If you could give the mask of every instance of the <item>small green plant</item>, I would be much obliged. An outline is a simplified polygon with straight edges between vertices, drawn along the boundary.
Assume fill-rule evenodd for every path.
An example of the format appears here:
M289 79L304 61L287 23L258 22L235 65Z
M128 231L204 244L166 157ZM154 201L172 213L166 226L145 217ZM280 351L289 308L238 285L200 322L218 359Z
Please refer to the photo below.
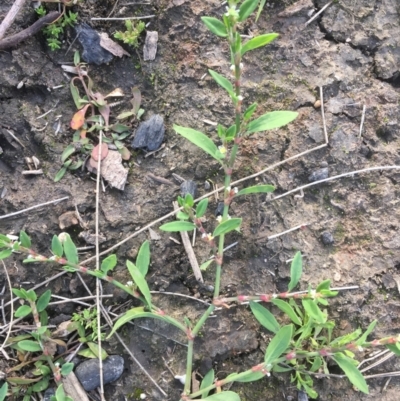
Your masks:
M74 365L71 363L66 363L63 358L56 356L56 349L57 345L66 347L66 343L59 339L53 337L47 326L48 317L46 309L50 301L51 295L50 290L45 291L39 298L34 290L17 289L13 288L13 293L25 302L15 312L15 318L26 318L32 316L36 329L28 333L8 338L8 345L18 353L19 358L22 362L10 370L6 379L11 388L12 395L16 397L23 392L25 396L29 398L31 394L41 392L47 389L50 383L52 376L56 383L61 383L61 377L69 374L72 370ZM23 232L20 233L20 243L30 247L30 238ZM20 376L14 376L15 372L19 372Z
M52 52L61 48L61 44L60 37L64 32L64 28L69 27L67 26L73 27L77 23L78 13L74 13L71 11L66 12L64 8L62 16L57 20L54 23L50 24L43 29L43 33L47 38L47 43ZM47 12L45 8L42 5L36 9L36 13L37 13L39 17L43 17Z
M127 44L135 48L139 46L138 40L140 35L145 29L145 24L143 21L125 20L126 31L117 31L114 35L115 38L122 41Z

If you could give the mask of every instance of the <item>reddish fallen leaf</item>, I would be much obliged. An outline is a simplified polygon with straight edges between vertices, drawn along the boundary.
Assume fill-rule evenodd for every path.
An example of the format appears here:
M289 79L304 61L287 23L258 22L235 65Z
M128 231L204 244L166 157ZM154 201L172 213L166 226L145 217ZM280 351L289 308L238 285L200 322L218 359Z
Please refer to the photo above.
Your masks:
M82 139L86 138L87 130L83 129L81 130L80 131L80 138Z
M82 127L85 121L85 115L87 110L90 105L88 104L77 112L74 115L70 123L70 127L75 130L77 130Z
M101 160L102 160L107 156L108 152L108 147L106 143L102 143L101 148ZM98 161L99 149L99 145L96 145L92 151L91 156L92 160L93 158L96 162Z

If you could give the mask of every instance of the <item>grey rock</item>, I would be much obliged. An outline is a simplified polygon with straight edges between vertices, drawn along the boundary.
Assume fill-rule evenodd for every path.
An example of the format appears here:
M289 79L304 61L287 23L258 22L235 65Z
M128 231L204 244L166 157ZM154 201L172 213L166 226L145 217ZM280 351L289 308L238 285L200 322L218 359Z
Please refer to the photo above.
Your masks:
M333 234L327 231L323 233L321 237L323 244L329 246L329 245L333 245L334 241L334 239Z
M78 35L78 39L82 46L83 47L82 58L86 63L99 65L110 62L114 56L112 54L100 46L100 36L96 31L86 24L82 24L77 26L76 26L75 30Z
M197 189L197 185L194 181L189 180L182 182L182 184L180 186L181 192L181 196L185 198L186 194L190 194L193 198L195 198Z
M224 202L219 202L217 205L216 212L215 210L215 215L216 217L221 216L222 216L224 207Z
M134 138L132 143L132 147L138 149L144 149L150 151L157 150L160 146L164 138L165 130L164 124L163 117L159 115L153 115L150 119L140 124L137 130Z
M45 390L43 401L50 401L52 396L56 395L55 394L55 389L50 387Z
M297 401L308 401L309 399L306 393L302 391L298 391L298 394Z
M323 131L320 125L316 123L309 127L309 136L317 143L323 142L324 140L324 136Z
M98 359L91 359L83 362L77 367L75 373L77 377L86 391L91 391L97 388L100 384L99 363ZM124 367L124 359L120 356L116 355L112 355L107 358L103 361L103 378L104 384L112 382L116 380L122 375Z
M143 50L144 57L144 61L151 61L155 59L157 50L158 36L158 32L154 31L147 31L146 34L145 44Z
M312 182L319 181L328 178L329 174L329 169L326 167L314 171L308 178L309 181Z

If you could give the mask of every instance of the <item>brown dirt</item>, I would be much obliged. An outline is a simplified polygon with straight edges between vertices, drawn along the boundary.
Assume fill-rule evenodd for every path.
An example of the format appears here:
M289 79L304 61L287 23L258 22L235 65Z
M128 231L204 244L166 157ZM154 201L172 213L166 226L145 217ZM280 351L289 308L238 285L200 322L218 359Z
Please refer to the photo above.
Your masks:
M371 6L377 14L387 10L387 18L394 15L390 1L355 1L351 10L339 0L320 19L304 28L309 8L281 18L276 15L295 1L269 1L258 23L245 23L244 34L276 31L282 36L272 45L245 58L244 101L259 103L259 110L289 109L299 111L300 117L287 128L250 137L239 155L235 180L323 143L321 112L312 106L319 97L318 86L323 86L330 145L264 174L254 181L275 184L278 194L307 183L311 173L327 165L331 176L373 166L398 164L398 73L380 61L383 48L369 47L355 33L384 41L383 28L371 22ZM222 282L222 293L233 294L283 291L289 280L289 260L298 249L306 256L301 290L330 277L335 286L359 285L359 290L343 291L329 306L330 315L336 322L336 334L341 335L378 319L375 336L399 333L399 293L396 282L400 261L398 189L399 174L395 169L357 175L306 189L303 198L288 196L274 203L262 196L247 197L232 205L231 214L245 219L242 234L229 237L228 243L238 241L238 245L227 253ZM128 48L132 58L115 59L108 65L90 66L90 74L98 90L104 94L119 86L126 94L136 85L142 92L145 118L156 113L164 116L166 125L165 149L147 159L141 151L134 152L125 191L107 188L100 196L100 228L107 240L100 247L106 249L150 222L170 212L180 187L157 183L146 177L147 173L173 180L172 173L195 180L202 196L206 179L222 185L222 172L203 153L176 135L171 126L177 124L195 128L216 137L214 130L204 119L230 124L232 111L229 100L206 73L209 67L228 75L227 49L220 39L209 34L199 18L204 15L220 15L224 8L218 1L161 1L151 6L124 9L119 16L156 14L149 28L159 32L158 54L155 62L140 62L135 52ZM48 255L52 236L59 233L58 217L76 206L90 228L94 229L95 183L87 172L68 174L56 184L52 179L61 166L60 155L72 138L69 122L75 111L67 77L60 68L60 62L70 61L77 44L65 55L75 33L68 32L61 51L50 52L41 34L8 51L0 52L0 145L4 152L0 159L0 216L40 203L65 196L70 196L68 201L0 221L0 232L10 234L25 230L31 237L36 250ZM244 307L235 307L210 320L196 345L195 368L203 373L212 366L221 376L259 363L269 338ZM163 357L175 374L183 374L185 365L184 339L176 330L157 321L146 321L122 331L132 351L172 400L178 400L182 387L166 368ZM149 276L150 289L197 296L209 302L211 294L206 287L213 284L213 270L205 272L205 287L194 281L184 249L156 228L161 240L151 240L152 261ZM382 393L387 378L369 380L370 396L356 392L347 381L333 378L314 380L321 401L362 400L394 401L398 399L400 381L394 377ZM231 387L246 401L287 400L298 395L287 375ZM118 382L106 387L107 399L135 399L142 390L154 401L162 398L127 356L126 371ZM59 268L47 264L23 265L17 256L6 264L14 287L30 288L57 273ZM110 34L123 26L118 21L90 23L90 16L108 16L114 1L93 0L80 7L80 18L96 29ZM168 295L156 295L155 303L173 315L196 319L205 308L201 303ZM117 249L119 263L114 275L120 280L129 280L124 261L135 257L141 243L150 237L146 231ZM54 294L70 297L86 294L84 288L74 275L67 274L48 285ZM20 174L26 168L24 158L35 155L42 163L44 175L27 177ZM33 11L28 7L17 20L10 32L24 28L35 19ZM400 371L400 362L394 357L370 372ZM73 303L51 308L51 314L70 314L77 308ZM122 294L106 286L105 291L116 295L107 305L117 305L127 300ZM208 250L198 241L195 251L200 263L208 258ZM301 224L308 226L272 240L266 238ZM333 234L334 244L328 247L321 242L321 234L327 231ZM395 61L400 47L394 42L384 48ZM210 198L209 228L214 225L215 198ZM363 104L367 106L363 134L358 138ZM113 341L107 346L111 353L123 354L122 348ZM80 247L87 244L78 237L81 228L69 231ZM0 18L5 14L12 1L7 0L0 7ZM23 142L23 148L9 137L8 128ZM62 130L55 136L56 116L61 116ZM327 1L314 1L316 7L321 8ZM395 34L399 25L388 21ZM88 285L94 289L94 280L87 279ZM364 21L373 24L362 30ZM44 119L36 118L51 109ZM126 109L128 102L115 110ZM16 89L23 79L24 87ZM85 252L82 259L93 255Z

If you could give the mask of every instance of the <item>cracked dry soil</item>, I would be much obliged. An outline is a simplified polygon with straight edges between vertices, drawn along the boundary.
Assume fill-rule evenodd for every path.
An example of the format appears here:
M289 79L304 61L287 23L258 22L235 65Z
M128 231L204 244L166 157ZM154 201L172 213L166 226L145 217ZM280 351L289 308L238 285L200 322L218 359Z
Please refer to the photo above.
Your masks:
M323 87L329 145L274 169L254 180L276 185L276 195L308 183L310 176L325 168L330 176L374 166L399 165L400 6L397 0L336 0L315 21L305 26L311 10L322 8L328 0L270 0L257 23L245 23L243 34L279 32L279 39L266 48L246 55L243 83L245 102L259 102L259 111L281 109L298 110L300 117L284 129L258 134L246 140L237 160L237 179L324 143L323 124L320 109L314 106L319 97L319 86ZM305 189L303 197L287 196L274 203L262 196L247 197L232 205L231 214L245 219L242 234L230 237L229 242L239 241L237 246L228 251L222 281L222 294L273 292L285 289L289 279L289 260L300 249L305 258L301 290L330 277L335 287L358 285L358 290L344 291L330 303L329 314L336 322L335 335L342 335L359 327L365 329L373 319L378 319L375 336L400 333L400 296L396 282L400 278L399 199L400 174L396 169L360 174ZM209 67L228 76L227 47L208 32L199 19L204 15L219 15L225 10L218 0L155 0L151 6L116 8L116 16L156 14L148 29L159 32L158 54L154 62L143 62L139 70L137 54L126 48L132 55L101 66L89 66L96 88L104 94L119 86L127 94L134 85L142 91L145 119L156 113L163 115L166 123L165 149L149 158L136 151L124 192L108 188L100 197L100 229L106 239L101 248L106 249L139 228L171 211L180 188L148 180L147 173L170 179L173 172L198 183L199 195L205 194L204 183L207 179L222 185L222 176L217 166L192 145L180 139L171 128L174 123L203 131L216 138L215 130L203 120L231 123L230 101L206 73ZM57 184L52 180L61 165L60 155L72 138L69 122L75 108L60 63L71 60L77 44L65 55L75 33L68 31L61 51L50 52L41 34L8 51L0 52L0 161L0 216L67 195L70 200L0 221L1 233L17 234L22 228L30 235L37 251L48 255L52 234L59 234L58 216L77 207L90 229L94 227L95 184L86 171L67 175ZM220 312L210 321L196 344L195 369L202 375L212 366L220 376L258 364L270 337L242 306ZM130 349L173 401L178 399L182 388L166 367L163 357L175 374L184 373L185 355L184 339L174 328L147 319L122 331ZM206 271L204 287L195 281L182 246L172 241L169 234L158 232L160 239L151 241L152 260L148 282L152 290L180 293L210 300L209 285L213 284L213 271ZM357 393L346 379L314 379L319 401L364 400L398 401L400 382L395 376L388 384L386 378L370 379L370 395ZM297 399L297 392L287 375L273 376L251 384L234 384L232 388L246 401ZM163 399L127 356L124 376L106 388L106 399L135 399L143 390L151 400ZM55 266L36 264L23 265L18 254L6 263L14 287L30 288L58 272ZM79 11L81 20L110 35L123 26L117 21L91 22L90 17L106 17L115 1L87 0ZM196 319L205 308L201 303L166 295L155 295L155 303L174 316ZM129 280L123 261L134 258L141 243L150 237L147 231L117 248L119 263L114 273L118 280ZM76 276L66 274L47 285L53 293L72 298L86 293ZM25 156L39 157L45 174L31 177L22 176ZM9 32L23 29L35 20L34 12L27 6ZM365 374L400 371L400 360L392 358ZM51 307L50 315L69 315L78 308L72 303ZM104 304L116 306L126 301L124 295L105 285L104 291L115 296ZM208 257L208 251L198 242L194 249L201 263ZM114 339L106 346L110 354L125 354ZM299 225L307 226L271 240L267 237ZM214 226L215 198L210 198L209 228ZM69 231L80 247L86 245L77 228ZM13 1L7 0L0 5L0 17L4 16ZM12 140L6 130L12 130L25 147ZM61 131L55 135L56 116L61 120ZM360 137L360 125L364 105L366 117ZM86 278L87 284L94 289L94 281ZM51 109L45 119L36 118Z

